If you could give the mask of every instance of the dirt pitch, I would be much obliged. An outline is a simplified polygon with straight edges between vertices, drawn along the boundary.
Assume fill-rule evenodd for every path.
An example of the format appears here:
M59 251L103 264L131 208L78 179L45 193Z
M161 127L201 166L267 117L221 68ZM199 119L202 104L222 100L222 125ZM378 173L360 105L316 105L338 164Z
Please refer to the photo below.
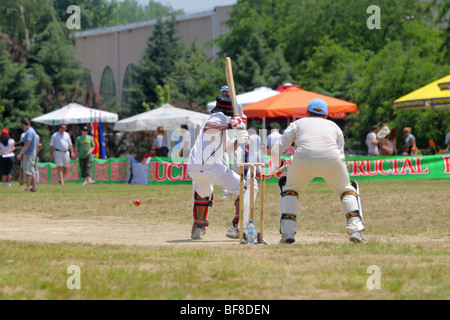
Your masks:
M175 247L186 246L196 247L203 246L234 246L238 244L237 240L228 239L225 235L226 230L221 227L207 227L207 233L203 240L191 240L189 226L185 225L159 222L155 223L136 222L119 217L94 217L79 219L62 219L48 218L42 214L2 214L2 221L0 227L0 240L22 241L52 243L58 243L62 242L119 245L159 246L171 246ZM299 232L296 236L296 243L313 243L331 241L337 243L348 243L348 236L344 233L327 233ZM410 243L424 243L436 242L449 243L449 237L434 238L416 235L412 236L406 235L393 236L389 237L383 236L373 236L367 234L368 241ZM265 234L265 239L270 246L279 244L280 234L269 229Z

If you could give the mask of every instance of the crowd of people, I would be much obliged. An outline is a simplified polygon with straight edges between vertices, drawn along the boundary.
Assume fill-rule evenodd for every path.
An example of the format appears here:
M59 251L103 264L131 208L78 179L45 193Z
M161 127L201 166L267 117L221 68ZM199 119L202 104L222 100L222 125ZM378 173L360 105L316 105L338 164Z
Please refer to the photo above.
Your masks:
M0 172L2 179L2 186L6 186L11 187L11 183L13 179L13 172L14 160L17 159L20 163L20 183L25 182L25 192L36 192L39 179L38 160L39 162L39 153L42 147L40 136L36 132L32 126L29 118L23 118L21 122L22 126L23 132L18 143L12 138L7 128L2 129L0 139ZM50 145L50 160L55 163L58 174L58 180L59 184L63 185L70 166L71 159L75 159L79 160L83 185L96 183L92 178L92 170L93 154L95 146L92 136L88 135L89 129L86 125L81 129L81 134L73 145L70 135L66 131L67 129L65 124L61 124L56 132L51 136ZM18 146L19 152L15 154Z
M389 128L384 122L379 125L373 125L370 132L367 134L365 142L368 148L368 156L409 156L421 154L421 150L417 146L415 137L412 133L412 129L408 127L403 128L403 133L404 139L399 149L397 146L397 141L398 129L394 127L391 131ZM447 133L445 139L446 146L445 150L437 147L434 139L429 139L428 148L423 150L425 154L433 155L441 153L450 153L450 127L448 127Z

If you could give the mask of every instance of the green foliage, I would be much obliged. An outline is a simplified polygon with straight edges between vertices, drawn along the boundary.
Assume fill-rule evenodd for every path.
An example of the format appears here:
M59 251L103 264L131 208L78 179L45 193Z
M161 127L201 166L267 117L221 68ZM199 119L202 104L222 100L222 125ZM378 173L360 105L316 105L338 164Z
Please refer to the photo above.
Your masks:
M287 62L286 72L304 89L357 103L358 113L347 117L347 121L339 123L345 131L347 148L362 152L366 150L364 140L372 125L385 122L398 127L409 126L415 130L419 148L427 147L429 136L439 142L445 134L448 123L446 116L449 112L417 111L394 112L392 105L394 100L450 73L448 61L449 26L448 21L450 4L448 0L429 3L407 0L379 0L368 3L362 0L343 1L325 0L290 0L282 1L260 0L240 0L231 10L230 18L226 23L232 31L218 39L222 56L230 56L236 64L235 78L238 89L252 89L268 81L268 75L276 74L281 69L275 67L269 74L263 74L269 68L264 59L277 49L283 52L283 60ZM368 29L365 23L372 13L366 10L371 3L380 7L381 29ZM283 77L278 77L270 87L275 88ZM444 27L437 28L437 23L443 23ZM407 113L415 116L406 117Z
M82 77L84 73L80 69L80 62L74 58L75 51L74 45L70 39L68 30L63 23L58 20L57 15L51 1L49 1L43 9L41 14L37 20L37 33L35 42L32 47L32 55L29 62L33 69L33 73L37 81L37 93L40 97L41 104L45 113L53 110L62 106L62 103L68 103L73 101L79 96L77 83Z
M132 114L142 112L142 101L146 102L153 107L157 107L158 98L156 90L157 86L165 84L163 79L173 71L176 61L181 57L182 47L179 43L179 39L176 36L176 21L174 16L167 22L160 20L155 24L153 33L147 42L148 46L144 53L143 57L133 70L134 79L137 85L136 91L133 94L133 102L131 108Z
M82 14L81 26L82 30L130 23L167 17L172 14L177 15L184 13L182 10L174 10L159 3L152 0L149 0L147 5L142 5L136 0L125 0L121 1L113 0L55 0L55 7L60 21L66 21L69 16L66 11L68 6L73 5L79 6Z
M41 109L34 94L34 90L35 82L27 77L27 72L24 63L16 63L11 61L8 52L6 51L4 42L0 42L0 103L0 122L2 126L9 129L14 138L17 142L22 132L21 123L21 119L24 117L32 118L41 114Z
M20 66L17 71L33 74L34 78L25 80L35 101L45 113L67 102L78 101L98 106L102 104L92 89L77 84L84 74L80 69L80 64L74 57L74 41L65 25L70 13L66 12L68 5L79 5L82 29L101 27L152 19L158 19L141 60L133 69L133 76L124 91L127 95L121 117L139 113L167 102L177 106L203 111L207 102L214 100L220 87L225 84L224 69L224 56L232 57L237 92L245 92L261 86L275 88L284 82L293 82L305 89L356 103L358 107L358 114L349 114L345 120L337 121L345 133L347 151L365 152L364 140L372 125L384 122L399 129L398 142L402 141L401 128L407 126L411 127L420 148L426 148L431 137L441 148L449 121L449 111L393 111L392 101L450 73L450 0L436 0L424 2L419 0L376 0L369 3L364 0L337 1L333 0L238 0L225 24L232 30L215 40L219 50L218 59L209 58L194 42L184 50L177 37L175 16L181 13L152 0L143 6L136 0L0 0L0 39L6 39L6 52L2 53L4 69L9 71L0 77L4 85L12 76L12 68L6 65ZM368 29L365 23L372 13L366 11L369 5L380 6L381 29ZM8 95L1 92L1 114L10 113ZM117 107L117 101L113 97L106 107L114 111ZM161 19L170 16L168 21Z
M168 104L171 102L170 95L170 86L165 84L163 88L160 84L156 88L157 98L158 96L157 105L159 105L160 106L164 104Z
M182 59L176 61L173 71L163 79L164 83L170 85L171 91L171 99L173 104L179 107L186 107L192 109L196 109L204 112L206 103L214 99L218 94L220 86L224 85L224 64L220 65L216 65L210 57L206 56L196 44L192 43L184 52Z

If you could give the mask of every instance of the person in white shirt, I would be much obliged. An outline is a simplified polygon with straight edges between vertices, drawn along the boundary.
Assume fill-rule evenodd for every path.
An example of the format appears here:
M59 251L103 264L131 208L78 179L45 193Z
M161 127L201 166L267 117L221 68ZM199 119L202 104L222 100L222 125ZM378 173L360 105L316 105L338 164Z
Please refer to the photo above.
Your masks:
M154 141L154 143L156 150L156 156L159 157L167 157L168 155L168 150L165 138L166 134L166 133L163 127L158 127L157 130L157 135Z
M379 141L377 137L378 128L375 124L373 127L372 125L372 131L366 136L366 140L365 142L368 147L368 155L371 156L377 156L379 155L379 151L378 147Z
M262 163L264 160L261 151L261 139L257 132L256 127L252 127L248 130L249 134L249 139L248 158L248 162L251 163ZM256 173L260 173L260 168L258 165L256 168Z
M276 143L277 143L279 139L282 135L277 128L273 128L272 127L271 132L267 137L267 147L268 149L272 149L275 144Z
M181 147L181 157L186 158L190 157L189 156L190 151L191 147L191 135L187 125L181 125L182 136Z
M326 119L328 107L325 101L321 99L314 99L307 105L307 118L302 118L290 124L276 145L272 149L271 158L274 168L283 168L280 161L280 155L295 141L296 150L287 169L287 175L279 180L280 194L280 233L282 234L281 243L294 243L297 230L297 223L296 219L299 207L299 195L314 177L323 177L333 191L340 195L342 207L347 219L346 228L352 242L363 243L367 241L362 234L363 229L362 212L359 199L359 187L355 181L350 181L345 161L344 146L344 138L341 129L333 122Z
M70 166L70 160L75 158L73 146L70 136L66 131L66 124L61 124L57 132L52 135L50 143L50 158L52 162L54 161L58 171L58 176L60 180L60 184L64 186L64 180L66 176L67 171Z
M11 187L12 177L12 170L14 162L15 141L11 138L9 134L9 130L5 128L1 131L0 142L0 173L2 180L2 186L7 186Z
M213 197L214 185L218 185L224 188L229 192L239 195L235 202L236 212L231 225L228 230L226 236L233 239L239 239L239 207L240 177L225 164L224 159L225 152L230 154L233 159L233 153L240 144L248 144L248 133L245 126L247 122L245 117L233 117L233 112L230 95L222 94L216 98L216 107L212 110L212 114L203 127L198 135L189 155L187 166L188 175L192 178L193 188L193 226L191 232L191 239L201 239L205 233L205 229L209 224L207 220L208 208L212 206L213 202ZM249 201L245 201L246 205L244 209L244 222L248 222L249 212ZM249 200L249 189L242 195ZM256 182L255 184L255 194L257 191Z

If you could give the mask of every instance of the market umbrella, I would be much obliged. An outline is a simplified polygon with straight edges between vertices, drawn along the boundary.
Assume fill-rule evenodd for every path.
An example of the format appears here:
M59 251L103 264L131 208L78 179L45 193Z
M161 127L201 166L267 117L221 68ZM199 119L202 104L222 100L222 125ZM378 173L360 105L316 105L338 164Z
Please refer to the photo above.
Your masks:
M323 99L327 103L329 115L345 113L357 113L357 105L349 102L334 98L308 91L295 87L290 87L279 94L255 103L248 105L243 108L245 115L249 118L256 118L289 117L298 117L306 114L307 105L312 99L319 98Z
M398 99L393 102L393 106L395 110L412 109L433 109L437 110L450 108L450 75L442 78L416 90Z
M115 123L114 128L115 131L125 131L129 132L140 131L150 131L155 130L159 127L162 127L166 130L174 130L179 129L181 125L185 124L189 127L201 126L211 117L207 114L201 113L189 110L175 107L169 104L165 104L160 107L149 111L144 112L128 118L119 121Z
M251 104L276 95L280 94L280 92L267 87L259 87L251 91L240 94L236 96L237 103L241 105L243 107L247 105ZM210 112L215 107L216 103L216 101L212 101L207 104L207 111Z
M117 114L101 110L86 107L76 103L71 103L61 108L35 118L31 119L31 121L45 124L49 125L72 124L77 124L90 123L96 120L100 120L104 123L109 122L115 122L119 119Z

